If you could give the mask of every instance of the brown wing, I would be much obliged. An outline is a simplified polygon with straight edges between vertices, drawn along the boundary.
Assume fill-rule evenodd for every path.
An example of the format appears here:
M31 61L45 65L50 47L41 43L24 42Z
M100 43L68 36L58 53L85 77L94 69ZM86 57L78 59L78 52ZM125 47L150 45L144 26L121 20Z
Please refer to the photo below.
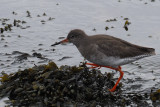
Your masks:
M100 35L95 41L99 48L97 49L100 51L109 56L119 56L120 58L129 57L133 57L141 55L151 55L155 54L155 50L153 48L149 48L136 45L130 43L126 41L122 40L121 39L106 35Z

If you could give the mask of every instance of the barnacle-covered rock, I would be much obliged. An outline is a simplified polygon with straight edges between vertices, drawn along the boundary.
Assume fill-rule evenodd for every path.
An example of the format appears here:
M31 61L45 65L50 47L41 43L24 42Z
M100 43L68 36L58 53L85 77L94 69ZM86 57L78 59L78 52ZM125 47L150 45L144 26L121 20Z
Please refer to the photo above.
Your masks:
M153 102L158 102L156 101L160 102L160 89L159 89L156 91L151 93L150 96L150 97Z
M132 104L139 106L142 104L144 105L148 104L143 101L144 97L138 94L134 95L131 96L122 94L121 86L120 88L118 85L116 92L112 93L111 93L107 90L111 88L114 86L113 75L114 74L108 73L103 74L99 71L101 70L94 69L90 69L86 67L84 63L81 63L79 67L73 66L67 66L67 65L59 67L53 62L49 62L47 65L43 65L35 66L31 68L23 70L24 71L19 71L13 74L2 74L1 78L0 93L0 98L3 98L4 96L8 96L9 100L9 106L34 106L53 107L65 105L82 106L86 107L91 106L126 106ZM155 97L150 97L154 100Z

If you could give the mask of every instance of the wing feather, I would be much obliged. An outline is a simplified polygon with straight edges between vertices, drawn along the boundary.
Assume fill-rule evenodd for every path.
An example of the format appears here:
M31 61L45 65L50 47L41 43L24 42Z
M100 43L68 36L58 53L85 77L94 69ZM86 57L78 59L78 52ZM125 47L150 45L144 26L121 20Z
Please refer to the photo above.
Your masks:
M96 42L97 47L98 45L98 50L108 56L116 56L122 58L129 57L133 57L143 55L151 55L155 54L155 50L153 48L149 48L136 45L130 43L124 40L122 40L118 38L107 35L99 35L94 42ZM94 36L91 38L93 39L96 37Z

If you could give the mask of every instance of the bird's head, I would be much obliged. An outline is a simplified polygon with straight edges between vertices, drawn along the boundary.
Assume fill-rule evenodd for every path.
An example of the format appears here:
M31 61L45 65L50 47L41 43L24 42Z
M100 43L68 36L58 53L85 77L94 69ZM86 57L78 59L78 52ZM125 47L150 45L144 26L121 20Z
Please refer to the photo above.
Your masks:
M85 32L79 29L76 29L72 30L68 33L67 40L72 43L75 44L79 42L80 41L85 38L86 35Z
M57 45L63 43L69 42L75 44L73 45L79 46L80 42L83 42L81 41L85 39L86 36L87 38L87 36L84 31L83 31L79 29L73 29L75 30L71 30L68 34L67 38L59 42L52 45L52 46Z

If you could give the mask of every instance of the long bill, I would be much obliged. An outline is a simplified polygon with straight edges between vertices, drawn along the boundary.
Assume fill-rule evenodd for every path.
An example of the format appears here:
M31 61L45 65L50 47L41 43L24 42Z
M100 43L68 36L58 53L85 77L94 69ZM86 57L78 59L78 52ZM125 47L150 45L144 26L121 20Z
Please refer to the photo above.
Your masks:
M51 45L52 46L58 45L62 43L65 43L69 42L68 39L65 39L59 42L57 42Z

